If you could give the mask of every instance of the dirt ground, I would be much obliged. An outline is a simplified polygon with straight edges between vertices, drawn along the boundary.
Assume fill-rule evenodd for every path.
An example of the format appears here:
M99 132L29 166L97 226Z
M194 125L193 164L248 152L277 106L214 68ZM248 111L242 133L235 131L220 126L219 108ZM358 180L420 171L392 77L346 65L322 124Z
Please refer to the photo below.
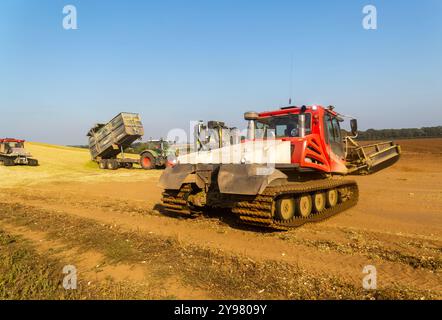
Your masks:
M63 265L71 264L77 266L80 282L85 293L93 286L95 292L81 297L118 298L166 298L189 299L236 298L256 299L265 298L295 299L299 298L442 299L442 139L400 140L403 154L399 162L387 169L370 176L355 177L360 187L360 200L357 206L326 221L308 225L286 232L270 232L241 225L227 212L214 212L203 218L187 219L162 212L159 208L161 190L157 185L162 170L145 171L140 169L111 171L101 171L90 161L87 150L34 143L26 146L40 162L40 167L0 167L0 231L18 239L15 244L25 243L37 256L52 259ZM362 288L363 268L368 265L376 266L378 290L368 291ZM132 289L115 292L103 284L107 281Z

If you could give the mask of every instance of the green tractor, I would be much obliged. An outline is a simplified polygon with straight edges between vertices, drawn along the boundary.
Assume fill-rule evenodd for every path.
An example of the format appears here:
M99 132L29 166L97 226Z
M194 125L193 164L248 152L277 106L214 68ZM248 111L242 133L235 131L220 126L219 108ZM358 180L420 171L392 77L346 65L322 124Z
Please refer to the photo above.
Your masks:
M143 143L144 149L140 153L140 164L142 168L148 170L158 168L164 168L169 165L168 160L168 156L170 153L170 146L168 142L161 139L159 140L148 140L144 145Z

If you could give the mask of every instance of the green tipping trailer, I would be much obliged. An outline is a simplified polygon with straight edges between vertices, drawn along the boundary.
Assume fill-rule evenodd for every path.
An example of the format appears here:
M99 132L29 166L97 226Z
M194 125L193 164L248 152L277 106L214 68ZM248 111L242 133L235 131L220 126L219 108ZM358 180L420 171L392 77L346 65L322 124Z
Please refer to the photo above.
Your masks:
M114 170L122 167L131 168L134 164L139 162L139 160L125 157L123 150L128 147L134 142L139 139L144 135L144 129L139 114L123 112L119 114L106 124L97 124L89 130L87 135L89 138L89 149L93 160L98 163L101 169L109 169ZM118 157L121 153L123 156L119 158Z
M93 161L97 162L101 169L106 169L115 170L119 168L132 168L134 164L140 165L144 169L153 169L159 167L164 166L166 162L166 158L161 157L153 150L143 150L140 154L140 158L137 159L125 157L124 150L137 140L141 139L144 134L144 128L139 114L135 113L124 112L119 114L106 124L97 124L88 131L87 135L89 138L89 148L91 155Z

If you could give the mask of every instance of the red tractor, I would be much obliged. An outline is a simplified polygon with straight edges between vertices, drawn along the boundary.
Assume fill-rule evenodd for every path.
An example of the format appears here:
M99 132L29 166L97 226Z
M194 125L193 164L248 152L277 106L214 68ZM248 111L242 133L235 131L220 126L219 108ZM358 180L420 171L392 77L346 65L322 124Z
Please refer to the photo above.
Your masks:
M307 222L313 222L322 220L356 205L358 198L358 188L355 181L342 179L347 174L369 174L391 165L400 158L400 147L392 142L387 142L361 146L353 140L357 135L357 122L354 118L350 121L352 136L344 136L340 125L345 117L334 111L333 107L324 108L320 106L291 106L274 111L258 113L254 112L245 112L245 118L248 122L248 138L239 145L234 145L214 151L178 157L176 166L166 169L159 181L165 190L163 194L163 206L168 210L188 214L198 214L211 207L228 208L244 222L250 224L280 229L286 229L299 226ZM274 147L270 149L263 144L270 140L274 141ZM225 156L233 148L237 149L232 153L240 156ZM272 161L262 155L270 150Z

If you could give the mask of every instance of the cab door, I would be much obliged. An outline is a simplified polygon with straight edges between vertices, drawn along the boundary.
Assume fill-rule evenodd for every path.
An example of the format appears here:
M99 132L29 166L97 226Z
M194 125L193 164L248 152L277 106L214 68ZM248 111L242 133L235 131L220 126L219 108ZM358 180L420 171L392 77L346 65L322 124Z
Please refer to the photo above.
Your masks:
M342 136L339 121L336 117L326 114L324 120L325 118L325 123L327 139L327 142L330 146L331 150L337 157L341 159L345 159L345 152L344 147L342 141Z

